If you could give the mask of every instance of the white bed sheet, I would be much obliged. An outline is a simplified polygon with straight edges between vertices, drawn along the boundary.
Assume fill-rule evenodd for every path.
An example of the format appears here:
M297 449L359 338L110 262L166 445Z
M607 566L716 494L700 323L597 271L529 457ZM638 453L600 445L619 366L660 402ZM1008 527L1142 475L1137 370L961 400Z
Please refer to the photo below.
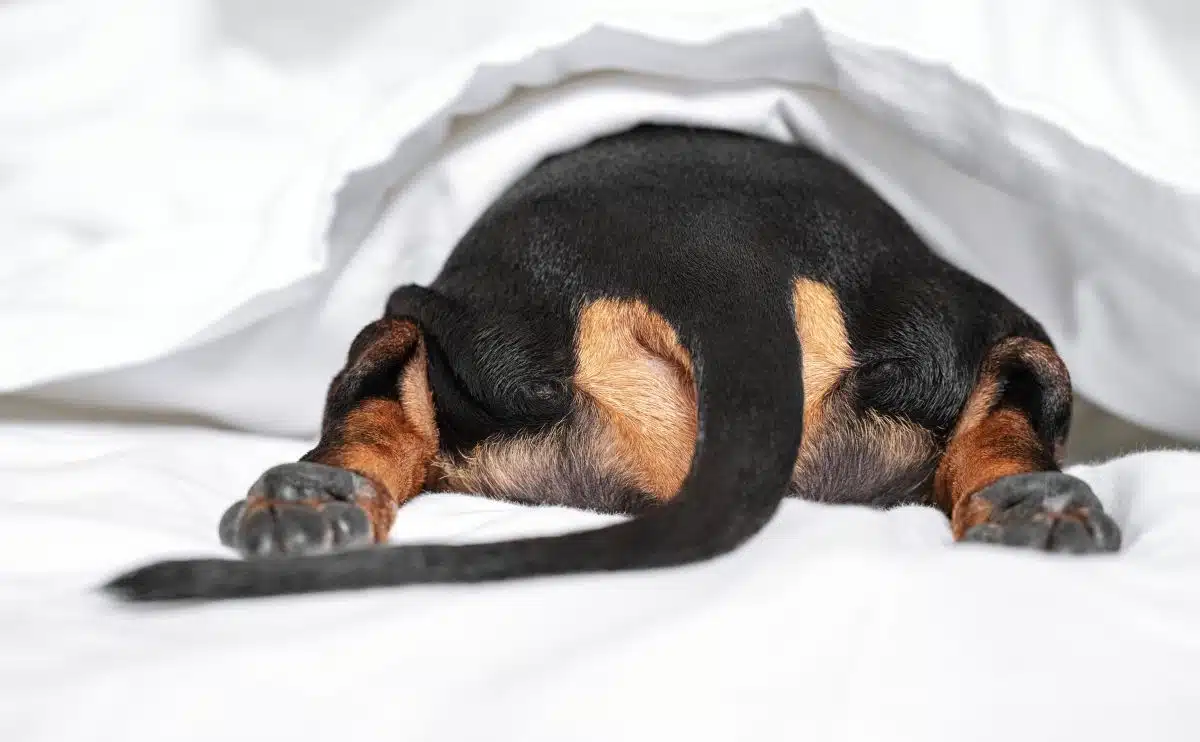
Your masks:
M206 430L10 423L0 429L0 739L16 742L285 739L542 740L686 739L691 740L1092 740L1196 740L1200 716L1200 454L1146 453L1076 471L1090 482L1125 531L1126 549L1115 557L1058 558L999 548L954 546L944 517L931 509L908 507L886 512L789 501L761 536L733 555L707 564L670 571L547 579L494 586L426 587L184 608L118 606L90 589L115 572L152 557L222 553L213 533L219 513L264 467L302 454L304 443ZM612 516L514 506L456 494L419 497L399 517L394 540L479 540L594 526Z

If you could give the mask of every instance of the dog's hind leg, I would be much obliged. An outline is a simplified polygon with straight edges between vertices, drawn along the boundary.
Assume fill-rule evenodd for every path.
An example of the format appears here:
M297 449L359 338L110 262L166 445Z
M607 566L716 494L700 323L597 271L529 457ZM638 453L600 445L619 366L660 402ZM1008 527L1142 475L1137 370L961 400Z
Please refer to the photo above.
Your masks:
M228 509L219 527L222 542L249 556L262 556L324 553L386 540L399 506L422 490L439 441L427 373L426 351L418 325L409 319L385 318L367 325L353 341L346 367L335 377L328 392L319 444L298 462L272 467L254 484L246 498Z
M935 492L940 505L951 517L953 532L957 540L990 542L1051 551L1081 552L1114 551L1120 546L1120 532L1086 483L1059 470L1059 460L1069 421L1071 389L1066 367L1050 345L1031 339L1011 337L998 343L989 351L976 386L963 411L935 476Z

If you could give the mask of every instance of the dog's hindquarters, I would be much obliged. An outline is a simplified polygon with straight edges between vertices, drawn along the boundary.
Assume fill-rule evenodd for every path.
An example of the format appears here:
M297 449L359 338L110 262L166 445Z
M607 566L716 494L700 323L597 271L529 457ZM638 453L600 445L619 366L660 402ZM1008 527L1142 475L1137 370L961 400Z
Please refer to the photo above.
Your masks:
M763 287L762 302L739 302L734 294L714 307L685 318L675 317L681 345L689 352L696 381L697 433L691 466L676 497L639 517L598 530L507 542L458 546L424 545L358 550L328 556L253 560L185 560L151 565L119 578L109 586L127 598L144 600L232 598L431 582L474 582L529 576L667 566L704 559L732 550L759 530L768 521L786 492L801 441L804 407L800 351L787 287ZM339 424L326 424L326 430L339 430Z
M685 356L696 391L693 444L685 467L676 429L664 457L649 457L626 485L666 502L634 520L596 531L496 544L402 547L287 560L187 561L155 565L118 579L113 588L134 599L221 598L426 582L453 582L677 564L730 550L757 531L772 514L794 475L794 490L809 497L881 504L907 501L934 487L956 520L956 534L1014 532L1002 504L1020 495L1039 519L1059 502L1089 502L1080 489L1025 494L1002 483L1023 472L1042 472L1041 481L1067 487L1047 451L1044 420L1002 373L1005 389L991 395L983 378L979 416L962 410L988 347L1014 331L1020 310L932 255L904 221L850 173L812 152L733 134L652 128L613 137L545 162L500 198L463 237L430 290L410 288L394 297L390 321L425 332L383 352L381 361L356 370L354 359L332 392L339 404L326 424L322 441L292 482L269 481L289 502L260 504L256 524L272 526L271 515L324 486L319 537L336 542L350 502L369 512L379 541L394 507L417 492L433 459L431 440L440 440L442 454L459 455L501 433L537 433L585 410L606 416L626 465L664 417L627 414L642 389L610 384L624 358L659 370L672 365L671 354L598 353L604 361L565 384L587 348L575 347L574 318L607 300L641 302L660 314ZM805 401L797 329L806 347L805 382L818 392ZM518 466L556 449L516 450ZM1062 373L1042 377L1044 390L1070 386ZM810 449L797 460L802 427L811 421ZM806 296L811 314L792 314L792 296ZM433 399L437 404L437 430L426 429ZM389 365L392 351L410 360Z

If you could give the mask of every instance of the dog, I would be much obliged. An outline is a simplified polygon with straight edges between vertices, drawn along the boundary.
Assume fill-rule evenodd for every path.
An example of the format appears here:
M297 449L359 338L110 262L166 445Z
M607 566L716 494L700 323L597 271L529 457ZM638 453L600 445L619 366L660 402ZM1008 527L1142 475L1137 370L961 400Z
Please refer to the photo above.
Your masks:
M512 186L470 227L430 286L404 286L391 293L382 317L362 329L328 390L319 443L297 462L270 468L220 520L219 538L246 558L168 561L141 567L106 585L126 601L211 600L424 583L465 583L558 574L666 567L705 560L738 548L767 524L785 496L880 507L919 502L945 511L956 539L1059 552L1114 552L1121 534L1086 483L1059 470L1073 401L1069 372L1041 326L1003 295L934 255L900 215L847 169L810 148L715 129L642 125L546 159ZM425 490L467 492L526 503L563 505L634 516L597 530L497 543L368 547L385 541L400 506Z

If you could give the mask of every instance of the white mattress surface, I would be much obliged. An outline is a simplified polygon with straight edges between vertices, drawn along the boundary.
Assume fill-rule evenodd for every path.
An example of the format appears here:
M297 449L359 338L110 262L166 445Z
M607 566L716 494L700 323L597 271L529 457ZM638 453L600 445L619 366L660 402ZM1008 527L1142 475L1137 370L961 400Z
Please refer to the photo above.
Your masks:
M265 467L303 454L302 442L194 429L9 424L0 430L0 739L17 741L278 739L529 740L689 739L954 740L1196 740L1200 712L1200 454L1150 452L1075 471L1091 483L1125 533L1125 550L1114 557L1072 558L952 543L946 519L931 508L909 507L884 512L789 501L760 537L728 558L671 571L546 579L503 585L398 589L184 608L116 605L91 589L118 571L151 558L223 552L214 535L219 514ZM426 495L401 511L394 540L480 540L593 526L612 516L516 506L460 495Z

